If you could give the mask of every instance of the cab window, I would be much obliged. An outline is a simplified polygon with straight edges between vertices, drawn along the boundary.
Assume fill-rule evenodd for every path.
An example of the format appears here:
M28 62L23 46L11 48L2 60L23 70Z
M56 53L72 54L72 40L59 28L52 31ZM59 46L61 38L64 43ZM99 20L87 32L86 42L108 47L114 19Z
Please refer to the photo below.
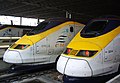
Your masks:
M39 23L37 27L36 27L28 33L26 34L28 35L32 35L40 33L38 32L44 29L48 24L48 22L41 22L40 25Z
M88 38L95 37L99 36L111 31L112 30L116 28L120 25L120 21L118 20L96 20L92 22L85 26L84 28L80 33L81 36L84 37Z
M59 21L61 22L57 21L45 21L41 23L35 28L26 35L33 35L43 32L56 26L64 22Z

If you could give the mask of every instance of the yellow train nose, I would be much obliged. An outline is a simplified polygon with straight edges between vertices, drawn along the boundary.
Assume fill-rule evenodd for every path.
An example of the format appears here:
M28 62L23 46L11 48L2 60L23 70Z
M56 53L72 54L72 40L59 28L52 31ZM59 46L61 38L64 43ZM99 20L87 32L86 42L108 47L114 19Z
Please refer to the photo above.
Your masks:
M71 48L72 46L73 49L80 50L100 50L102 48L100 46L95 43L91 41L73 41L70 43L69 44L67 47L67 48Z
M24 36L16 42L15 43L15 44L19 44L28 45L33 45L33 39L31 39L27 36Z

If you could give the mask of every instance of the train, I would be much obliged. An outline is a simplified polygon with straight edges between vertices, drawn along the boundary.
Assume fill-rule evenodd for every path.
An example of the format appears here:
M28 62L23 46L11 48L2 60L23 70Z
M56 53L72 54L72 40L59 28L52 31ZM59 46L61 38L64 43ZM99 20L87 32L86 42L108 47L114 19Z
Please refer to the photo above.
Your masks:
M24 35L28 32L32 30L31 29L35 27L36 26L30 26L16 25L7 25L3 24L5 25L1 24L0 25L0 37L20 37Z
M8 48L9 46L10 45L20 38L21 37L28 32L33 28L36 26L30 26L16 25L10 25L0 24L0 49L3 48Z
M19 65L33 65L44 64L55 63L58 57L63 51L67 45L71 40L79 31L80 30L84 27L84 24L81 23L73 20L72 19L60 18L49 18L51 19L47 19L39 24L38 25L38 26L25 35L17 41L9 48L7 50L4 54L3 57L3 61L7 62L8 63Z
M59 58L57 62L57 68L58 72L59 72L65 76L76 78L98 77L99 76L109 75L114 73L120 71L120 18L114 17L100 17L102 18L97 18L93 19L87 23L85 27L73 38Z
M14 25L0 24L0 67L1 65L0 70L2 70L6 69L12 66L11 64L6 64L8 63L3 62L3 55L5 52L10 46L11 45L25 34L35 27L36 26L30 26L18 25Z

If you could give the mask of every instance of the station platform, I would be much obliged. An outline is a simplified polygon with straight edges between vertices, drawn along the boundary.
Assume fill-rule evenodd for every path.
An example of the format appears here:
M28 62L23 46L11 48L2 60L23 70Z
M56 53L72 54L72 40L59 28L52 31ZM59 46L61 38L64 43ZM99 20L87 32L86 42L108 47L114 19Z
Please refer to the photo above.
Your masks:
M0 49L0 71L4 70L10 67L12 65L10 64L9 64L3 61L3 55L6 50L4 49Z
M120 83L120 74L116 76L110 80L105 83Z

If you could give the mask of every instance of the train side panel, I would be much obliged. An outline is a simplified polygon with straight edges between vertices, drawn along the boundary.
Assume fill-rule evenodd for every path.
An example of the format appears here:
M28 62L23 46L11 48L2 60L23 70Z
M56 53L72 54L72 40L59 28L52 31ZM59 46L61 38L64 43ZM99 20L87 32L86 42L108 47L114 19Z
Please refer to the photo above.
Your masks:
M116 36L110 43L110 44L107 45L104 49L104 63L103 61L104 67L104 72L108 72L106 73L110 74L118 71L119 66L120 62L120 34Z
M83 28L83 26L75 24L69 24L71 25L67 25L62 28L59 30L49 35L45 38L38 42L34 45L36 47L34 47L35 49L34 54L35 58L35 62L42 62L39 60L43 60L42 59L46 62L55 62L56 58L62 53L65 47L74 36L77 32L78 33L79 30Z
M93 76L103 75L107 74L105 75L113 73L117 71L120 63L120 34L114 38L105 48L101 50L101 52L95 57L91 59L93 60L89 60L89 63L91 67L93 72Z

